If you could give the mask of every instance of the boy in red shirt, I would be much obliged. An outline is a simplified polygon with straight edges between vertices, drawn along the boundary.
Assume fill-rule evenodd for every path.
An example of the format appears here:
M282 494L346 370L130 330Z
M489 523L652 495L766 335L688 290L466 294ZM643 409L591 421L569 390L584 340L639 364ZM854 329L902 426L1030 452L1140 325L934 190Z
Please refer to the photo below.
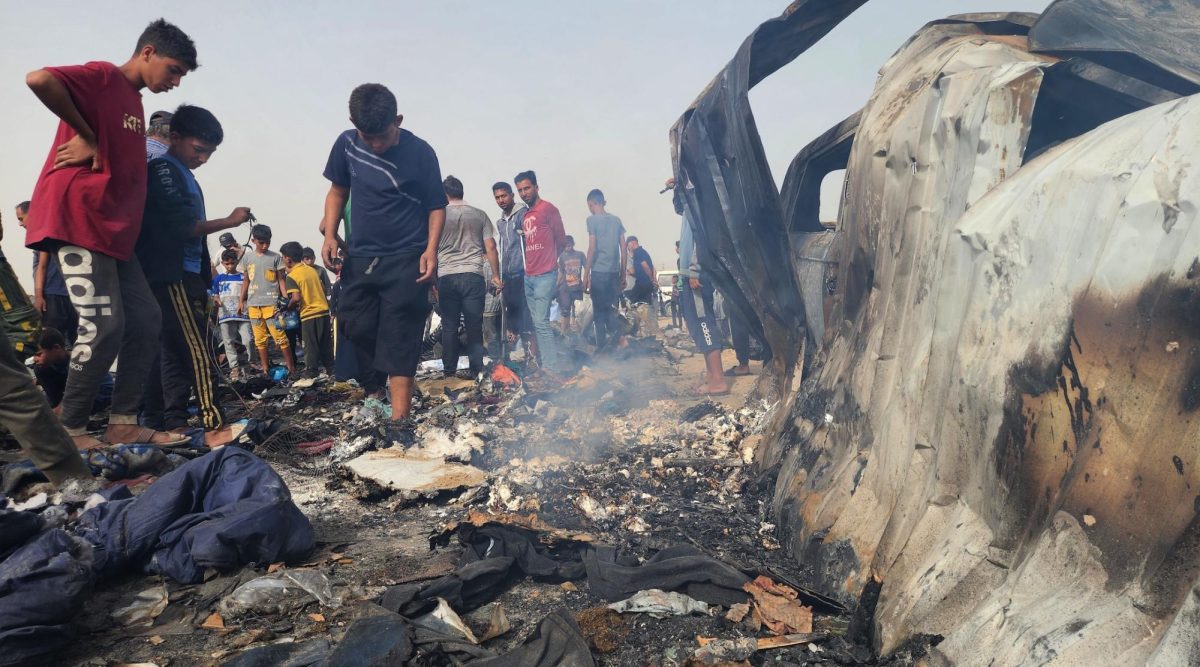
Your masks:
M115 359L120 358L109 424L103 439L111 443L146 442L154 444L176 444L183 440L170 434L139 427L136 419L152 357L144 352L157 346L161 322L160 312L133 251L141 226L147 186L144 115L140 92L144 87L155 93L170 91L197 65L195 45L179 28L161 19L150 24L140 36L133 56L120 67L108 62L40 69L27 75L26 83L48 109L60 118L55 140L34 190L30 214L26 221L26 246L56 253L74 306L80 317L80 334L74 346L60 418L78 447L86 449L101 444L86 434L88 418L99 383Z

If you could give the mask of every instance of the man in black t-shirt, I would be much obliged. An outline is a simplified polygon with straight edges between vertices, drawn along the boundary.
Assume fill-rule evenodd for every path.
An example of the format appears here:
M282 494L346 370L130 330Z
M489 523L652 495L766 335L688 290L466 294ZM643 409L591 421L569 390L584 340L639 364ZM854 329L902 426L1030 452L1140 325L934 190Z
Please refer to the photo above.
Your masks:
M357 353L360 382L369 393L382 392L386 376L393 418L389 440L405 443L412 440L414 425L409 417L414 377L420 355L425 320L430 310L429 287L436 274L437 249L448 205L436 154L428 143L400 127L403 117L398 114L396 97L381 84L362 84L350 94L350 118L355 128L342 133L333 144L324 173L330 183L320 230L325 238L321 253L325 266L333 268L339 249L338 229L348 200L354 225L341 275L344 284L338 302L339 318Z
M630 236L627 240L628 253L631 258L634 277L634 285L626 294L631 304L644 303L651 303L653 292L656 281L653 262L647 251L640 245L637 236Z

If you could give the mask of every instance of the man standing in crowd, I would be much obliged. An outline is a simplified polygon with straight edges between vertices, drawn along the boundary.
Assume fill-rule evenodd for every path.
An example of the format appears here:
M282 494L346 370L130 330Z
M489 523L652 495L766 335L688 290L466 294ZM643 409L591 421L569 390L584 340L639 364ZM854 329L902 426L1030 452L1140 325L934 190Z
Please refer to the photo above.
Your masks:
M683 206L682 199L677 188L675 199L676 211L682 215L680 246L680 273L685 277L681 298L681 307L688 330L700 353L704 356L706 367L706 382L694 391L698 396L717 396L729 394L730 389L725 377L721 358L722 344L714 313L714 288L702 274L690 220ZM667 187L677 187L675 178L667 180Z
M194 388L199 414L208 438L216 442L225 440L225 416L216 399L217 376L209 346L208 291L212 282L205 235L248 222L251 213L247 207L235 208L227 218L208 220L203 195L192 171L206 164L223 140L223 130L217 119L205 108L182 104L173 115L168 152L149 162L150 177L143 226L135 249L162 315L162 335L158 349L160 377L150 376L145 396L144 422L153 427L176 431L188 428L190 396Z
M587 195L587 204L591 214L587 220L589 242L584 275L584 287L591 293L593 310L596 350L604 348L610 336L615 337L623 344L624 338L616 320L616 309L620 293L626 284L622 267L626 264L625 228L618 217L607 212L605 197L599 189L594 189Z
M325 238L321 255L326 267L333 267L339 251L338 228L349 198L354 232L347 237L348 251L340 276L344 283L338 305L338 315L357 353L360 382L369 394L378 392L385 386L379 374L386 375L393 417L387 438L404 444L413 440L415 426L410 417L414 378L420 356L425 319L430 310L429 287L436 275L437 250L446 216L447 201L436 154L428 143L402 128L395 95L381 84L362 84L350 94L349 109L353 129L345 131L335 140L323 175L331 181L320 228Z
M552 379L564 371L564 362L549 321L551 303L554 298L557 279L557 259L565 245L565 233L560 213L554 205L540 198L536 174L530 170L519 173L514 180L519 195L528 207L522 222L524 240L525 294L541 357L542 371Z
M450 376L456 372L459 356L458 325L461 317L465 324L470 378L478 378L483 371L483 314L487 289L493 287L498 289L503 286L499 278L499 263L491 221L483 211L463 202L464 188L462 182L454 176L448 176L443 182L443 188L449 203L445 212L445 221L438 247L438 305L442 323L443 374ZM491 287L485 283L484 265L485 259L492 271L493 278Z
M146 132L146 162L164 156L170 147L170 124L173 115L169 112L160 110L153 113L150 117Z
M630 236L627 240L628 251L631 261L634 279L634 284L627 294L628 301L631 307L636 309L639 314L639 319L644 326L643 333L657 334L657 309L656 298L658 290L656 274L653 262L649 254L640 244L636 236Z
M583 266L586 258L583 253L575 249L575 242L573 237L569 235L565 237L565 248L558 258L558 297L560 317L560 330L565 335L571 331L571 320L575 301L582 299L584 291L582 277Z
M133 57L119 67L109 62L93 62L80 66L46 68L29 73L25 81L42 103L60 119L54 143L35 187L27 225L26 246L55 253L72 289L70 297L80 317L81 333L72 350L71 368L62 405L61 421L79 448L99 446L100 442L87 435L87 421L101 380L119 354L122 361L114 389L112 409L104 439L112 443L145 442L161 444L177 440L172 435L140 427L136 417L153 356L145 353L157 344L161 324L158 308L133 251L141 226L147 183L145 131L141 88L156 93L170 91L197 65L195 45L179 28L161 19L150 24L138 39Z
M509 349L508 341L516 342L518 338L524 339L528 353L536 355L536 344L532 335L524 289L524 253L522 233L522 223L528 208L523 204L516 203L512 188L507 182L498 182L493 185L494 198L502 213L496 222L503 287L502 298L505 343L502 358L507 361Z
M78 316L70 301L64 278L56 256L44 250L33 250L34 290L34 306L41 315L43 326L54 328L63 334L67 342L67 347L73 345L78 333ZM17 205L16 214L19 224L23 229L30 209L30 201L24 201Z
M233 234L229 232L224 232L219 237L219 243L223 251L232 250L236 252L238 263L242 258L250 246L246 245L240 245Z

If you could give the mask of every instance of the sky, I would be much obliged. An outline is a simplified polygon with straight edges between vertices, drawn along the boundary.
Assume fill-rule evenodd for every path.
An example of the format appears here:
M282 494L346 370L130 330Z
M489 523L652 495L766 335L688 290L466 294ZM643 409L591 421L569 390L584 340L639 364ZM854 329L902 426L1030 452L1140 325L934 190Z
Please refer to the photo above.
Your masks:
M630 233L639 237L660 266L672 266L679 225L668 194L657 194L671 170L668 129L759 23L782 13L787 1L665 0L607 0L601 4L547 0L406 2L258 3L221 0L182 4L109 0L103 3L44 0L40 2L0 2L0 23L10 27L0 38L0 207L4 228L3 249L29 290L31 261L12 207L28 198L51 145L57 121L24 85L24 74L41 67L101 60L124 63L144 26L161 15L191 34L202 65L169 94L143 94L146 115L187 102L209 108L223 124L226 139L209 163L197 171L211 219L224 216L236 206L250 206L260 222L272 226L276 246L290 239L320 249L318 229L328 182L321 176L334 138L349 126L347 104L350 91L361 82L382 82L397 95L405 127L429 142L438 153L443 175L454 174L466 184L466 201L496 217L490 186L528 168L537 171L542 197L559 206L567 231L586 247L586 192L599 187ZM802 56L752 90L751 104L777 183L792 158L807 143L863 105L872 91L879 68L924 22L971 11L1041 11L1048 0L872 0ZM836 202L840 181L828 179L822 199ZM822 219L832 218L837 209L824 204ZM233 232L248 238L248 226Z

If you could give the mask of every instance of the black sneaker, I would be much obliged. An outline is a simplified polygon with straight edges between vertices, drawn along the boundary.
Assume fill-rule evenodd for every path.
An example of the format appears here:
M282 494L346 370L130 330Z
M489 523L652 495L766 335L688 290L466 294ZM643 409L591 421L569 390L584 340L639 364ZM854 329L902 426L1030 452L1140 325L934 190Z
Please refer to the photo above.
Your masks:
M408 448L416 443L416 423L411 417L398 420L391 420L384 426L384 439L387 446L397 446L403 448Z

